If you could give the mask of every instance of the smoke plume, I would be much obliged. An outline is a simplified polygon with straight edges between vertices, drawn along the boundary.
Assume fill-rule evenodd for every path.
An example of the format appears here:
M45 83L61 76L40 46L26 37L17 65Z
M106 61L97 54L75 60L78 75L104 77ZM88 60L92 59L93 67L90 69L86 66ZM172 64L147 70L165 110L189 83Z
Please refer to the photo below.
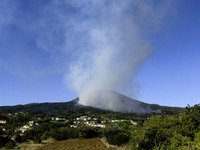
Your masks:
M84 105L97 106L101 100L101 107L108 107L112 110L117 110L117 97L109 96L102 91L107 90L111 90L123 93L129 88L140 67L141 67L153 51L153 47L148 38L156 32L167 13L167 9L171 7L171 1L163 2L156 4L152 1L124 0L126 1L111 0L107 1L107 0L90 0L82 2L71 2L81 17L73 20L74 31L80 34L79 41L67 41L69 42L77 42L76 52L73 57L75 60L70 65L70 70L66 77L66 81L71 88L76 90L80 98L79 103Z

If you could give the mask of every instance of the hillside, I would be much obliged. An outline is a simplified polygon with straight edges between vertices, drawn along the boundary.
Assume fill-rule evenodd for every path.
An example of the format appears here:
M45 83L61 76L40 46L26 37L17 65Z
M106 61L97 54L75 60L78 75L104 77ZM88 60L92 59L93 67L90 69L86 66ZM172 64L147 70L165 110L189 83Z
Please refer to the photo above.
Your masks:
M146 105L142 105L142 102L131 98L129 97L114 91L110 90L96 90L89 93L85 93L80 95L80 99L79 104L86 105L84 106L89 106L106 110L114 111L118 112L129 113L141 114L145 114L162 113L160 109L152 109L148 104Z
M105 113L118 112L116 111L106 110L89 106L86 106L78 104L79 98L77 98L73 100L68 102L52 103L33 103L24 105L8 106L1 106L0 109L0 114L7 114L11 113L12 114L20 112L27 112L30 114L34 115L38 114L51 115L60 115L65 114L69 112L77 112L78 110L83 112L86 111L91 111L96 112L100 114L102 113L105 114ZM141 103L140 106L145 109L146 108L151 108L151 114L154 113L154 110L159 110L163 113L161 114L176 114L180 113L184 111L184 108L176 107L172 107L162 106L155 104L150 104L139 102ZM138 114L140 113L132 112L128 112L134 114ZM150 114L149 112L146 114Z

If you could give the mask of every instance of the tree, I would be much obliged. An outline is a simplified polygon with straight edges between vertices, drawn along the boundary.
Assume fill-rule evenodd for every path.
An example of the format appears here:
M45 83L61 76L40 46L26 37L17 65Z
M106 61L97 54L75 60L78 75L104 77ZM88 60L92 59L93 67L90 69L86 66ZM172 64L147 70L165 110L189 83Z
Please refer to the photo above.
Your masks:
M136 137L135 140L137 141L137 145L138 149L153 149L155 147L160 148L163 143L164 143L167 138L167 135L165 131L161 128L160 129L157 125L153 125L151 126L146 128L144 134Z
M4 134L4 132L0 127L0 136Z
M191 118L194 125L194 128L198 130L199 132L200 130L200 125L199 127L200 121L200 104L197 104L191 107L189 106L191 105L187 105L186 109L185 110L185 115L189 115L190 119Z
M107 139L112 136L118 134L116 133L121 133L122 131L121 127L117 124L111 124L107 126L103 129L103 134Z
M35 135L34 138L33 143L34 141L34 145L35 144L41 143L41 137L37 135Z
M5 145L6 149L14 149L15 144L11 141L10 141L6 144Z
M123 129L125 133L130 127L132 125L130 121L126 120L124 121L122 121L118 122L118 124L122 129L122 131Z
M165 146L165 149L186 149L182 147L187 146L188 146L188 145L191 141L191 139L190 138L186 136L182 136L181 134L175 133L173 137L169 138L170 142L170 146L169 144L166 148Z
M129 136L127 134L123 133L118 133L115 137L115 144L119 146L128 142L129 142Z

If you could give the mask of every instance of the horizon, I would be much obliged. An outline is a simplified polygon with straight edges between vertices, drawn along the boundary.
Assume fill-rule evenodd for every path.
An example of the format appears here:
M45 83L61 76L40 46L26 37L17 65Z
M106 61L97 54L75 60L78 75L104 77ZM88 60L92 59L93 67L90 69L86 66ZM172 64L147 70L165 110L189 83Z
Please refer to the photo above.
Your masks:
M83 99L93 90L113 90L128 97L150 104L157 104L161 106L180 107L192 106L199 103L200 95L200 67L199 63L200 57L199 31L200 23L200 1L196 0L192 1L179 0L175 2L172 0L155 3L153 0L140 2L136 0L132 1L121 2L111 1L107 2L98 0L94 2L89 0L78 2L71 0L66 2L60 1L40 1L38 0L29 2L22 0L16 1L6 0L0 2L0 46L0 106L5 106L24 105L30 103L53 103L70 101L81 96L82 102L90 102Z
M62 102L52 102L54 101L50 102L34 102L23 104L9 105L0 106L1 107L9 107L21 105L29 105L36 104L51 103L64 103L73 101L77 99L78 98L80 97L77 97L75 98L74 99ZM123 94L119 93L116 92L116 93L126 97L131 98ZM142 103L145 103L141 101L140 101L136 99L132 99L138 101ZM168 107L177 107L179 106L165 106ZM154 104L156 105L163 106L165 105ZM147 104L153 104L155 103L146 103ZM187 106L183 107L179 107L180 108L184 108ZM104 109L102 108L97 108L100 109ZM113 92L115 92L114 90ZM93 107L92 105L91 107ZM95 106L94 108L96 108Z

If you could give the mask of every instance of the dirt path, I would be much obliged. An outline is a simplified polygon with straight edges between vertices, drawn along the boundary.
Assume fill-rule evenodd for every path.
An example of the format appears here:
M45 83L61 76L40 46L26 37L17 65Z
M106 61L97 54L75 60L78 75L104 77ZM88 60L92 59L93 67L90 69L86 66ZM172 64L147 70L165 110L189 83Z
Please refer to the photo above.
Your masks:
M112 150L117 150L116 146L112 145L111 145L105 141L106 140L102 138L100 139L106 147Z

